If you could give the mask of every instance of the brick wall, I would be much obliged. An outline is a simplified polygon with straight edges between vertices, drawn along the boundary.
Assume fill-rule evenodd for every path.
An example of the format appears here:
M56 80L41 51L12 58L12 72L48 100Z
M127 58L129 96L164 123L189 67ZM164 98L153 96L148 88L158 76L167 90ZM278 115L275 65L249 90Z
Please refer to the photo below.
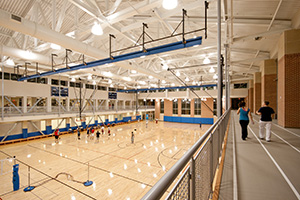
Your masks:
M178 99L178 116L181 116L182 111L181 113L182 105L182 99Z
M160 100L156 101L155 102L155 117L156 119L160 119Z
M201 117L203 117L212 118L213 116L213 112L210 110L213 110L213 98L207 98L207 101L202 101L201 104Z
M195 111L194 113L195 110L194 109L195 105L194 104L195 100L193 98L190 103L190 109L191 117L194 117L195 113L194 115Z
M262 105L261 102L261 83L255 83L254 86L254 93L253 91L254 96L253 100L254 100L253 102L254 108L253 112L257 111Z
M249 88L248 93L248 106L250 109L252 113L254 111L253 104L253 88Z
M300 106L299 102L300 98L300 53L295 53L293 54L289 54L285 55L279 60L278 67L278 121L279 125L286 127L295 127L300 128Z
M166 99L164 101L164 115L167 116L172 116L173 114L173 102Z
M268 106L272 107L276 112L277 106L277 80L276 82L277 75L275 74L271 74L269 75L265 75L262 77L262 81L261 86L262 86L261 93L261 102L268 101L270 102L270 105Z

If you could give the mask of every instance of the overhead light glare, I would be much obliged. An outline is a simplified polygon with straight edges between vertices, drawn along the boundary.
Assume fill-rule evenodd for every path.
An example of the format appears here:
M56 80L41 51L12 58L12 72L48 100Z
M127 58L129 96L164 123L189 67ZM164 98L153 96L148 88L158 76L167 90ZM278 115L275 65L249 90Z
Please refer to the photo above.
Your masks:
M185 81L188 82L189 80L188 76L187 78L186 76Z
M73 78L75 77L71 78L71 82L75 82L75 78Z
M126 81L131 81L131 78L129 77L124 77L122 78Z
M110 72L103 72L104 77L105 76L112 77L112 73Z
M177 7L178 3L178 0L163 0L163 1L162 5L164 9L171 10Z
M214 74L213 79L218 79L218 78L217 74Z
M210 63L210 59L207 57L206 57L203 62L203 64L209 64Z
M209 70L210 73L214 73L215 71L215 70L212 66Z
M176 76L180 76L181 75L179 71L177 71L176 74Z
M7 61L6 59L6 64L10 66L14 66L15 64L13 60L12 59L8 59Z
M135 70L131 70L132 75L133 74L136 74L138 72Z
M174 87L175 85L175 83L173 83L170 85Z
M92 83L94 85L96 85L96 81L94 79Z
M149 78L152 79L153 79L153 76L150 75Z
M55 50L60 50L61 48L61 46L53 43L52 44L51 42L50 47Z
M87 79L90 80L92 79L92 76L90 75L88 75Z
M96 22L95 22L91 30L91 32L95 35L99 35L97 36L102 35L103 35L103 30L100 24Z
M165 84L167 82L164 80L162 80L162 83Z

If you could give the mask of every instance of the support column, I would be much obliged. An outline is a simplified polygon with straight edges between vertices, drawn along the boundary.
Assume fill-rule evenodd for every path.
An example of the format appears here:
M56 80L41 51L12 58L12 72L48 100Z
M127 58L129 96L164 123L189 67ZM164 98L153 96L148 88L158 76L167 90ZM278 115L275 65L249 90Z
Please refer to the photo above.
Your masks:
M47 109L47 112L51 113L52 109L51 102L51 96L49 96L50 97L47 97L46 104L47 108L46 106Z
M23 138L27 138L28 136L28 123L27 125L28 122L27 121L23 121L22 124L22 132Z
M253 94L254 90L253 86L254 88L254 81L252 80L249 81L248 97L248 107L249 107L251 112L255 112L253 104L254 100L254 96Z
M22 101L23 105L22 103L23 113L27 113L27 96L23 96L23 101L22 99L23 103Z
M160 119L160 100L158 99L156 100L155 101L155 117L156 119Z
M182 112L182 99L178 99L178 116L181 116Z
M194 117L195 113L194 112L195 102L194 104L195 100L196 99L191 99L190 106L190 116L193 117Z
M205 101L201 101L201 117L208 118L213 118L213 112L212 112L214 108L213 107L214 101L213 103L213 98L207 98L207 100Z
M300 119L299 115L300 111L299 101L300 97L300 50L300 29L295 30L291 30L287 31L281 34L278 44L278 124L282 126L287 127L300 128Z
M254 98L253 105L254 103L254 108L253 112L255 112L262 106L261 101L261 72L255 72L254 75L254 90L253 95L254 93L254 97L253 100Z
M69 118L64 119L66 120L66 130L68 131L71 126L71 119Z
M46 134L51 134L52 132L52 125L51 120L46 120Z
M66 102L66 107L67 111L70 111L70 99L71 98L67 97Z
M275 59L270 59L268 60L264 60L262 68L261 87L261 102L268 101L270 102L269 106L273 108L276 113L277 107L277 64Z

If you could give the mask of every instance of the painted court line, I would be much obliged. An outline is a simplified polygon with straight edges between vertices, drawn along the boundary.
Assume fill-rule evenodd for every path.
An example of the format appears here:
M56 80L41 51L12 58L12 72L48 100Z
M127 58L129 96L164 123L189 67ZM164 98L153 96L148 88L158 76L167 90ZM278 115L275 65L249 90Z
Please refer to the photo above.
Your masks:
M288 142L278 135L272 131L270 132L273 134L284 142L299 153L300 153L300 150L298 149L294 146ZM259 123L256 119L255 121Z
M297 134L293 132L278 125L274 123L273 122L274 125L292 134L300 138L300 135Z
M294 193L298 200L300 200L300 196L298 192L291 182L275 160L266 148L258 138L251 128L250 127L249 125L249 129L260 144L267 154L277 168L283 177L290 187Z

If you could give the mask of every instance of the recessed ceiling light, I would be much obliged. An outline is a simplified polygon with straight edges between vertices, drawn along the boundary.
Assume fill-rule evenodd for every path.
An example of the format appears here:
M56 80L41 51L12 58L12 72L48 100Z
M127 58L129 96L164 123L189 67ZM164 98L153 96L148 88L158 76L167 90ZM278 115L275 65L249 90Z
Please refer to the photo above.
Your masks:
M178 4L178 0L163 0L163 4L162 2L163 8L164 8L168 10L170 10L176 8Z
M51 42L50 47L55 50L60 50L61 48L61 46L53 43L52 44Z
M91 32L95 35L103 35L103 30L100 24L96 22L95 22L91 30Z

